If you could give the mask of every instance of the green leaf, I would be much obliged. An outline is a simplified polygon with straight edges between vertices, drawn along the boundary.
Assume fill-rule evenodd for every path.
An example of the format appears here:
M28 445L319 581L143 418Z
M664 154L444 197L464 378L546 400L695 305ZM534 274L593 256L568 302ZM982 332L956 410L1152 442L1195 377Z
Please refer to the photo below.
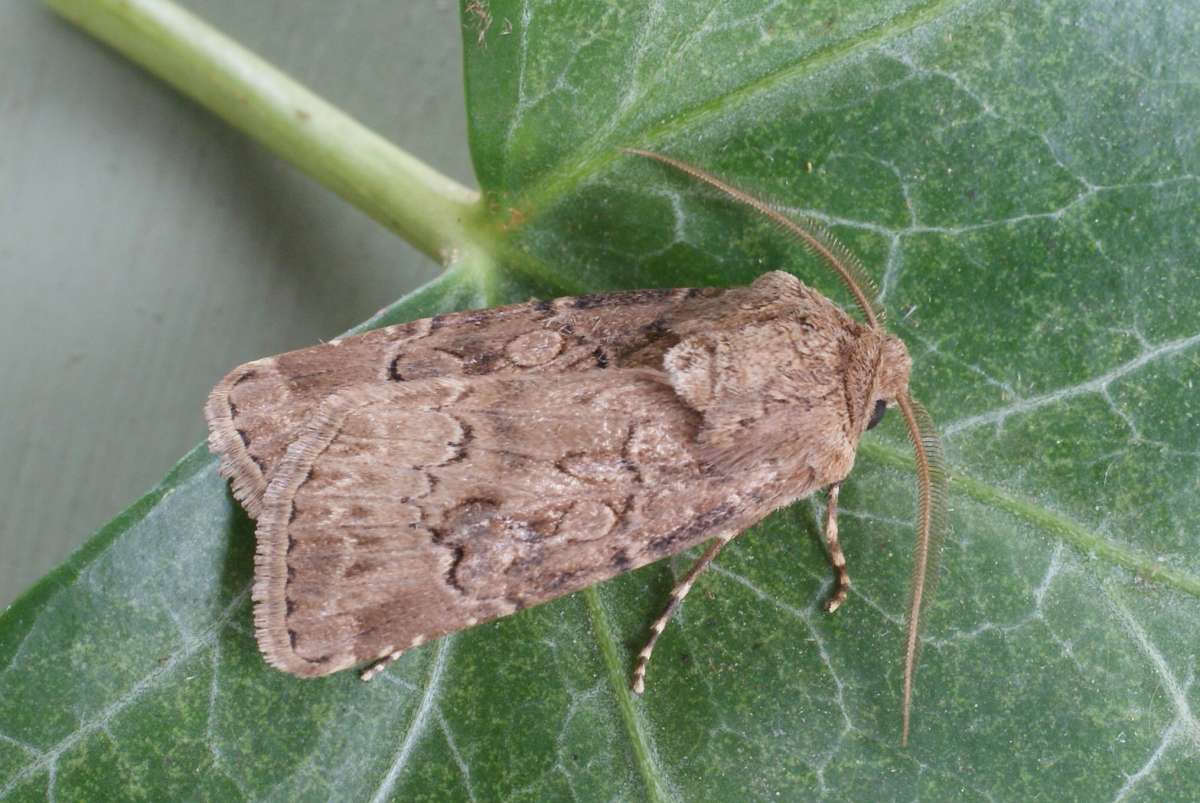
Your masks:
M0 797L270 798L438 800L1193 799L1200 795L1196 638L1200 628L1200 297L1195 280L1200 220L1200 8L1071 2L881 3L552 4L528 1L468 5L464 17L470 136L494 252L394 306L377 324L462 307L576 290L743 283L768 268L786 267L841 301L835 281L768 227L659 166L619 154L623 144L668 151L828 224L874 269L894 323L914 354L914 389L943 427L952 475L952 527L918 676L911 747L898 748L902 631L914 497L905 441L894 419L868 436L842 498L842 537L855 585L847 605L830 617L818 608L829 580L810 503L777 514L733 544L698 585L660 643L643 699L624 691L634 655L687 556L412 651L372 685L348 674L307 682L267 669L252 642L248 596L253 534L203 450L194 451L153 491L8 611L0 625Z

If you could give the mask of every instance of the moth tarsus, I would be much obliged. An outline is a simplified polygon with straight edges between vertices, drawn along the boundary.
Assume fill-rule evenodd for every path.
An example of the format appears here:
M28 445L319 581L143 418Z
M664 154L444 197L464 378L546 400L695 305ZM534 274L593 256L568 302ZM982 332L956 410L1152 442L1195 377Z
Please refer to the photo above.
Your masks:
M824 534L829 553L830 562L834 572L834 588L824 604L825 612L834 613L846 599L851 583L846 566L846 561L840 545L837 522L837 512L840 483L835 483L827 489L827 501Z
M408 650L450 633L502 617L707 542L708 548L675 588L636 660L631 687L641 694L654 645L696 580L727 543L772 511L823 488L829 492L825 531L835 578L828 608L840 606L850 585L837 535L837 490L851 469L859 440L890 402L899 406L914 443L920 482L917 554L905 654L903 735L907 737L918 633L944 519L944 480L933 426L908 394L909 357L902 341L883 330L852 255L827 232L807 228L703 171L656 153L633 151L682 170L776 220L828 264L849 286L867 321L862 324L788 273L766 273L748 287L607 293L435 316L239 366L215 387L206 407L211 445L236 496L257 521L254 590L256 638L269 664L307 678L368 663L362 677L369 680Z
M403 651L398 650L390 653L376 660L360 671L360 679L364 682L369 682L381 673L389 666L403 655Z
M705 551L680 582L676 584L671 593L666 608L650 627L650 636L638 655L630 688L636 695L644 694L646 672L657 640L690 591L697 578L712 562L723 548L738 535L735 531L716 536Z

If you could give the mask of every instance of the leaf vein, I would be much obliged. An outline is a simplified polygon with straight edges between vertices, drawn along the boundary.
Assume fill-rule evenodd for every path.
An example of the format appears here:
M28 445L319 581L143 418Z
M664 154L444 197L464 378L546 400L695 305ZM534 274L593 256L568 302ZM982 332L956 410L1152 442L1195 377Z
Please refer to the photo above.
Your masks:
M380 803L390 796L420 738L424 733L430 719L430 713L434 703L440 694L443 676L453 635L442 637L437 643L437 648L431 670L425 685L425 691L391 765L371 798L372 803Z
M130 705L136 702L159 681L168 676L180 664L204 647L215 642L224 626L241 607L248 597L251 589L248 583L215 619L212 624L193 640L184 643L181 648L154 670L146 675L94 717L84 721L73 731L16 773L0 791L0 798L4 798L29 776L42 769L50 770L52 775L60 756L93 731L105 729L113 718Z
M630 739L636 763L645 785L648 797L653 801L677 800L679 796L664 788L661 782L666 775L655 759L648 737L635 709L631 695L625 681L625 674L617 654L613 636L595 586L591 586L582 591L594 634L597 640L623 723Z
M1191 710L1187 696L1187 689L1172 672L1165 658L1155 645L1146 631L1109 586L1103 587L1111 606L1121 620L1125 630L1149 661L1159 678L1162 686L1170 698L1175 709L1177 718L1185 734L1196 746L1200 748L1200 723Z
M1002 425L1008 417L1029 412L1082 395L1105 392L1110 384L1159 360L1200 345L1200 334L1165 342L1146 349L1136 357L1094 378L1069 386L1064 387L988 411L951 422L944 427L944 434L949 437L966 430L989 424Z

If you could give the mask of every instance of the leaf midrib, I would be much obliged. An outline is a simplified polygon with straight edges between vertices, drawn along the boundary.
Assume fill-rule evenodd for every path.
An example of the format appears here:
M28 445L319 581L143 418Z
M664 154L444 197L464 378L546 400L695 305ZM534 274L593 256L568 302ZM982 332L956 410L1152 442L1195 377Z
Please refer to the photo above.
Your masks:
M927 25L970 4L969 0L931 0L862 30L850 37L818 48L759 77L673 115L658 125L643 130L637 142L620 143L631 146L650 147L719 115L728 109L762 92L766 92L788 81L816 73L848 60L862 50ZM634 102L614 124L573 150L552 169L543 175L517 197L514 206L532 215L566 194L597 173L623 155L601 139L613 131L619 131L624 122L640 110L641 102Z
M627 670L617 654L611 627L608 622L598 596L597 587L594 585L582 590L592 630L604 663L607 679L612 690L635 760L640 775L646 789L648 799L657 803L668 799L660 788L660 780L650 753L651 748L634 709L631 694L626 684Z

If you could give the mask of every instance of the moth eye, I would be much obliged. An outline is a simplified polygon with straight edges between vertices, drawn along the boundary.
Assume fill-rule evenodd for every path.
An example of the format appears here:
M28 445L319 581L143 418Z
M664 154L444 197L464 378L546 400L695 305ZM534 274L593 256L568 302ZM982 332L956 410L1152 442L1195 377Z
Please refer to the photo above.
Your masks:
M883 418L887 410L887 403L880 398L876 403L866 428L868 430L873 429Z

